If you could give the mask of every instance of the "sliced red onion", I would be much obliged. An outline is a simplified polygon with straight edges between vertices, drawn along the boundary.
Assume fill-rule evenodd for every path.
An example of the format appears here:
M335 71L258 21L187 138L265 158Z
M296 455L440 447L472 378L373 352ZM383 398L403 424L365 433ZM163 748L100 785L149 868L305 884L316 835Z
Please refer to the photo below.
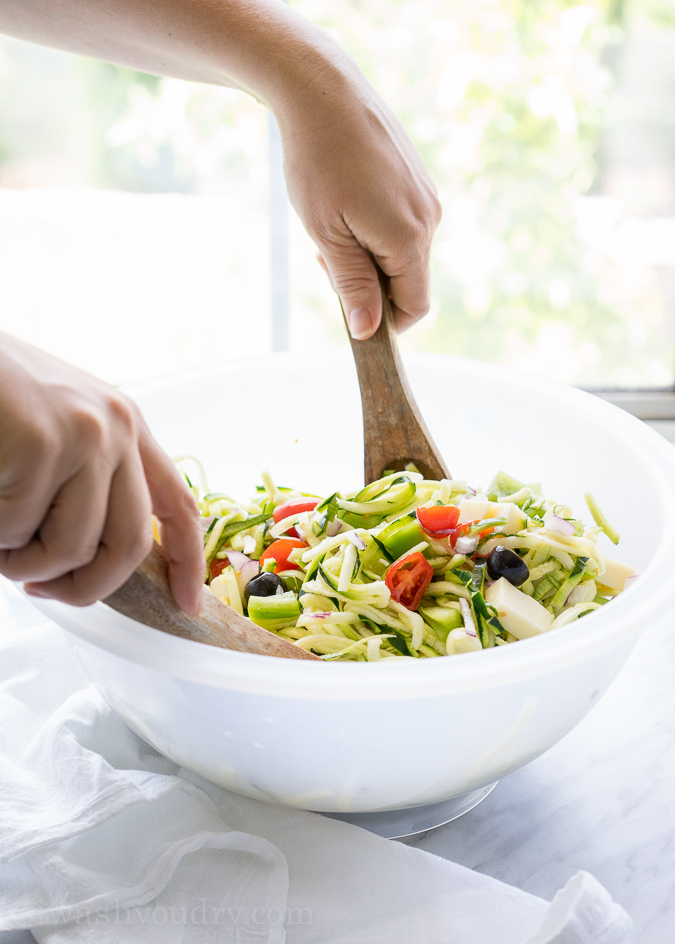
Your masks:
M216 517L214 514L209 516L200 518L200 526L203 532L208 531L209 527Z
M469 604L465 599L460 598L459 602L464 624L464 630L467 635L477 638L477 634L472 612Z
M365 542L363 540L355 531L352 531L347 534L348 539L357 549L361 550L365 550L366 546Z
M624 590L634 583L639 578L640 574L635 574L625 578L624 586Z
M235 571L240 571L245 564L250 561L250 558L238 551L227 549L226 552L229 562L233 567Z
M547 529L569 536L574 535L575 528L575 524L556 515L552 515L546 519L545 525Z
M315 618L324 619L332 615L330 611L322 611L320 612L316 612L306 613L307 616L313 619Z
M474 536L460 536L455 543L455 552L466 556L470 556L477 550L480 539L478 535Z
M243 564L240 570L234 572L235 574L240 593L243 593L245 588L249 581L258 575L260 571L259 562L255 560L247 559L247 562Z
M308 521L300 522L302 521L297 521L294 526L295 531L299 539L306 542L306 534L304 526L308 524Z
M338 535L342 529L342 520L335 519L328 523L326 527L326 535L329 537L333 537Z

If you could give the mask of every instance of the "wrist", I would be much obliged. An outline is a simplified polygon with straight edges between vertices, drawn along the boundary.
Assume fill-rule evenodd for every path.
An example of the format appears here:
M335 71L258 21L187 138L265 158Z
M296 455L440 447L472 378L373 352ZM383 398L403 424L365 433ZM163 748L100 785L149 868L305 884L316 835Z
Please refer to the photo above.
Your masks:
M243 4L235 4L235 9L245 11L235 30L238 41L238 54L235 59L229 50L223 50L224 71L228 74L223 84L235 84L252 94L272 111L283 132L296 133L299 125L312 125L319 115L354 106L355 94L364 93L370 87L351 57L317 25L283 4L276 3L271 7L258 3L252 11Z
M276 118L283 138L325 130L351 117L372 99L367 82L351 59L339 49L315 48L308 52L302 64L291 69L286 76L284 89L277 99L269 101L269 106Z

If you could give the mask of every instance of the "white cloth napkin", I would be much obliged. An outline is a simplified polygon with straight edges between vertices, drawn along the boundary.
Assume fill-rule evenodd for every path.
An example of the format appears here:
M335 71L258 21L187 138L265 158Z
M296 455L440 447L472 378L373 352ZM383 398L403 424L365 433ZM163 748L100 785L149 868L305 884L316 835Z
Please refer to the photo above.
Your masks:
M278 944L530 944L621 944L630 932L630 919L589 873L579 872L550 903L440 858L318 815L271 806L221 790L157 754L122 723L85 679L60 630L52 624L11 632L9 608L0 601L0 756L0 930L31 928L38 942L49 944Z

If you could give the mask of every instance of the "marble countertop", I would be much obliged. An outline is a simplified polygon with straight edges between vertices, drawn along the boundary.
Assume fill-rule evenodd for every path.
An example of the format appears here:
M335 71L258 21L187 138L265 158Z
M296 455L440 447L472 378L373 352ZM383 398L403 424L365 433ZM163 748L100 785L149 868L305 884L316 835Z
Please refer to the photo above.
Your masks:
M502 780L482 804L452 823L404 841L428 852L439 855L549 900L578 869L591 872L632 917L634 929L630 944L672 944L675 940L675 614L643 634L625 667L601 701L573 731L541 757Z
M629 661L604 698L572 732L540 758L503 780L482 804L456 821L404 841L422 850L447 858L549 900L580 868L591 872L629 913L635 926L630 944L672 944L675 939L675 614L643 633ZM0 944L28 944L35 940L29 932L0 933ZM15 609L20 622L40 622L42 618L23 600Z

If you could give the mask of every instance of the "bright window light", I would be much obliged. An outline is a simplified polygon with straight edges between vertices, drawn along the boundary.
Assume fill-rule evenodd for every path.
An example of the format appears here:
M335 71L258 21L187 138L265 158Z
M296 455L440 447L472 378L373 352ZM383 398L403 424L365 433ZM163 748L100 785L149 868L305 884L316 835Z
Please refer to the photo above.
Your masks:
M294 0L293 6L328 29L353 55L408 127L438 186L445 213L433 250L433 307L430 316L402 338L402 348L478 358L594 388L673 388L675 379L675 79L675 23L666 0L512 3L505 0L397 0L350 0L337 6L324 0ZM309 352L347 343L338 307L305 233L292 212L288 224L274 130L261 106L241 93L148 76L9 39L0 39L0 326L116 383L182 366L197 366L225 356L247 356L285 346Z

